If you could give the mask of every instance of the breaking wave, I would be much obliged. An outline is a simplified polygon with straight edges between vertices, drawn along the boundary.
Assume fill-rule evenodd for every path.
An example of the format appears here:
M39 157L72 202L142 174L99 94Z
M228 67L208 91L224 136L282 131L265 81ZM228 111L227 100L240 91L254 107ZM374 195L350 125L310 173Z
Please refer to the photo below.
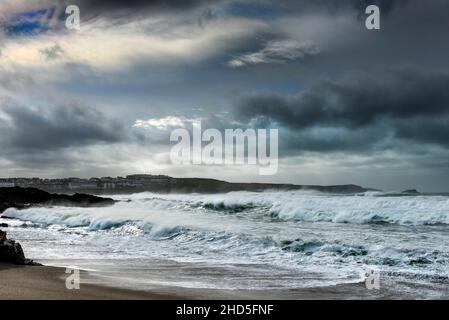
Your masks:
M171 211L192 212L206 214L214 213L247 216L253 219L267 219L289 221L324 222L359 224L371 224L428 225L449 225L449 196L409 196L405 197L391 196L378 197L376 193L344 196L340 195L331 195L314 192L267 192L263 193L241 192L233 192L228 194L210 195L160 195L145 193L119 197L123 211L127 208L126 201L131 201L129 212L121 212L121 218L110 214L113 210L91 216L84 214L75 214L71 212L64 215L64 207L49 211L44 208L38 208L20 211L9 209L4 216L27 218L31 221L43 224L63 224L69 226L87 226L92 229L107 229L124 224L132 220L145 220L145 215L142 211L150 212L167 210ZM54 210L62 213L55 216ZM137 210L141 214L134 214Z
M315 222L322 221L338 223L373 224L384 223L406 225L428 225L449 224L449 197L360 197L354 196L332 197L316 197L307 197L300 198L290 201L275 201L270 209L272 215L284 220L294 220Z
M156 258L207 265L238 265L269 266L268 270L285 273L292 277L305 270L324 272L332 281L322 283L334 284L346 281L359 281L361 277L354 277L362 265L378 266L387 271L434 277L448 277L449 263L449 252L444 244L448 242L446 226L449 222L449 198L442 196L391 196L375 193L356 195L333 195L314 192L235 192L227 194L207 195L194 194L184 195L161 195L149 193L115 196L116 204L110 207L92 208L52 207L39 207L22 210L10 208L2 215L12 219L11 226L42 241L50 243L49 250L54 250L55 243L61 243L61 252L65 253L66 245L79 245L79 258L96 255L116 259L147 258L150 262ZM36 249L36 258L42 258L42 249Z
M428 225L449 224L449 196L382 196L377 192L372 192L360 195L331 195L314 192L268 192L262 193L240 192L218 195L177 195L157 196L145 193L145 200L152 206L165 209L200 210L213 211L228 214L250 214L254 217L270 217L274 219L299 221L365 224L378 224L382 223L406 225ZM136 200L143 196L136 195Z

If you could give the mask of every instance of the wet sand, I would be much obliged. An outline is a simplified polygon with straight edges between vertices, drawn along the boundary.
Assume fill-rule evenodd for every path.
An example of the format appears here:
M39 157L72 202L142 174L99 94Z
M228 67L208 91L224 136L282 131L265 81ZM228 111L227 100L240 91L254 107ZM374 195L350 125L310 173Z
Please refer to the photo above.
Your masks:
M243 300L254 299L259 300L274 299L299 300L322 299L330 300L339 299L383 299L394 298L385 293L368 291L363 284L353 284L330 287L275 291L223 290L178 288L174 287L162 287L149 291L132 290L114 287L112 283L99 284L81 283L80 290L70 290L66 288L65 280L68 275L63 268L43 266L19 266L0 263L0 299L65 300L165 300L192 299L230 299ZM89 279L89 274L85 273L82 278Z
M0 299L30 300L116 300L120 299L127 300L140 300L144 299L159 300L165 300L182 299L183 297L172 294L160 294L156 293L123 289L82 283L79 290L69 290L66 288L65 279L69 275L65 274L65 269L45 266L18 266L0 263Z

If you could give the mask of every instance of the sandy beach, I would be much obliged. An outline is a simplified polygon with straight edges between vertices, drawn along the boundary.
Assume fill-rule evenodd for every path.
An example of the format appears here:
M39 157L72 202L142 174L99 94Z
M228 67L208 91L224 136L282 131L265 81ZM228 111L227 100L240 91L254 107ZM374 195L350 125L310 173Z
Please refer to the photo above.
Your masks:
M167 294L161 294L141 291L137 291L87 284L82 284L81 290L68 290L65 286L65 281L66 275L64 269L44 266L19 266L8 264L0 263L0 299L5 300L115 300L119 299L124 300L140 300L144 299L157 300L165 300L180 299L183 297Z
M63 268L44 266L22 266L0 263L0 300L159 300L210 299L214 300L221 299L279 300L277 299L299 300L322 299L326 300L343 299L378 299L393 298L388 292L370 292L361 284L342 285L333 287L272 291L223 290L193 289L168 287L147 291L131 290L107 285L82 283L80 290L68 290L65 286L65 280L67 276Z

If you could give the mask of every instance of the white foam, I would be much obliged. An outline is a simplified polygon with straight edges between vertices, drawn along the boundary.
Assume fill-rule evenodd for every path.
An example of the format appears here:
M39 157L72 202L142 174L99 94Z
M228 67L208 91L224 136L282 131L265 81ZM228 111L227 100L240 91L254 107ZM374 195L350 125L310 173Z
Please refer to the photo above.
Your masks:
M384 196L379 193L359 195L332 195L313 192L234 192L226 194L206 195L161 195L150 193L114 196L116 200L123 200L110 207L96 208L69 208L65 207L31 208L24 210L8 209L4 215L15 219L9 232L23 243L33 259L53 259L66 257L69 246L71 257L79 259L117 259L121 261L144 259L142 263L156 259L167 259L181 263L191 263L206 266L228 266L255 265L291 276L308 272L326 273L321 278L326 285L353 281L362 264L378 265L391 272L404 271L416 274L442 275L449 265L449 254L445 243L449 241L445 226L425 226L429 224L449 224L449 197L437 196L414 196L402 197ZM42 229L22 228L20 221L27 222L27 226L42 227ZM264 285L276 286L275 277ZM197 279L191 279L190 285L195 285ZM304 279L304 286L312 285ZM380 222L387 225L371 224Z

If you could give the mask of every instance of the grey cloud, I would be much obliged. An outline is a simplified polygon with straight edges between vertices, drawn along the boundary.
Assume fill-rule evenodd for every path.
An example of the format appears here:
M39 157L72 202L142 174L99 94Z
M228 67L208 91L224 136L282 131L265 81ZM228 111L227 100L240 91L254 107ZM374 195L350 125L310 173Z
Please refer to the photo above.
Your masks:
M0 30L10 25L10 19L21 13L30 12L40 12L41 14L37 16L31 16L21 17L21 21L38 22L46 26L51 30L60 30L65 31L64 19L66 7L70 5L75 5L80 8L81 20L85 22L100 18L105 19L111 19L114 23L119 24L134 18L170 14L187 13L197 9L204 9L207 13L207 8L224 1L220 0L132 0L125 1L115 0L37 0L33 1L21 0L16 0L16 2L2 4L0 0L0 10L3 14L0 13Z
M50 150L55 150L68 147L83 146L99 143L117 143L127 138L123 127L119 122L109 119L97 111L74 105L67 105L58 107L38 108L32 108L10 104L0 109L4 115L0 121L0 132L2 136L1 144L3 149L16 150L34 150L38 152L44 152Z
M77 4L85 5L86 7L99 8L111 8L116 9L131 8L154 7L163 8L182 9L194 7L203 4L207 3L212 1L204 0L129 0L125 1L119 0L73 0L72 3Z
M165 0L132 0L128 1L112 0L113 1L105 0L73 0L69 2L79 6L81 11L89 17L97 15L105 16L119 14L141 15L143 12L156 14L158 13L181 12L198 8L214 4L220 2L219 0L175 0L171 1Z
M165 10L183 10L200 6L204 4L219 2L219 0L129 0L125 1L119 0L36 0L32 1L22 0L16 0L13 2L7 3L0 6L4 11L4 15L9 12L13 12L30 10L34 10L42 8L55 7L73 5L79 6L81 10L91 10L97 13L106 10L137 10L149 8Z
M41 54L43 54L47 60L54 60L59 58L64 55L65 52L59 44L54 44L53 46L43 49L40 50Z
M319 84L296 95L285 97L273 94L262 94L244 98L238 103L235 112L240 116L247 119L257 116L265 116L288 126L299 128L318 125L343 125L353 127L365 126L383 118L412 118L416 116L431 116L449 112L449 74L428 74L404 71L385 74L384 78L366 77L355 77L342 81L324 81Z
M275 125L295 133L289 140L288 146L304 150L335 150L381 148L391 147L391 141L404 139L419 143L430 143L448 147L449 91L449 74L424 73L408 71L385 73L380 79L373 76L359 76L340 81L325 81L296 95L287 97L271 94L264 94L243 98L236 104L234 116L243 123L256 119Z
M433 143L449 149L449 117L447 114L441 116L422 119L423 118L416 118L398 123L396 127L396 133L397 137L423 143Z
M281 137L279 143L282 155L283 157L298 154L309 151L314 152L338 152L361 153L388 149L396 147L396 143L390 139L391 133L391 129L386 126L369 126L371 127L356 129L320 127L294 131L280 128L280 133Z
M286 0L281 3L290 10L294 9L307 12L314 11L319 11L321 12L326 11L330 13L338 12L338 11L350 9L361 13L365 11L366 7L370 5L376 5L380 7L382 13L389 13L395 9L409 4L412 0Z
M28 88L36 86L36 82L34 78L29 74L25 72L13 72L5 70L2 67L0 70L0 88L4 88L9 91L13 91L20 90L24 88Z
M352 7L359 11L364 12L366 8L370 5L377 5L380 9L382 13L390 13L391 11L404 6L410 3L410 0L352 0L350 1L349 1Z
M321 51L319 47L308 41L284 40L271 40L259 51L242 54L235 57L227 63L232 67L240 67L248 65L265 64L276 64L303 59L308 56L313 56L319 54Z

